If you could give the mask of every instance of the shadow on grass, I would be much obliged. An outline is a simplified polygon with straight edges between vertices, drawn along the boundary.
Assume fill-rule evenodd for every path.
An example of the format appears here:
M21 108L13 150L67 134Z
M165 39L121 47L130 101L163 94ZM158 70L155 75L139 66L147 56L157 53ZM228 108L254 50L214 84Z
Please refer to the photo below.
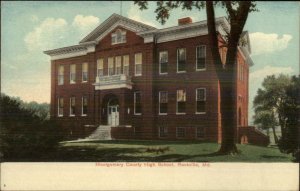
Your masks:
M153 141L149 140L93 140L89 141L85 141L81 143L93 143L110 144L118 144L135 145L141 145L145 146L158 145L171 145L169 144L176 145L184 145L197 144L202 143L202 141L175 141L157 140ZM209 142L205 142L203 141L203 143L207 143ZM82 142L77 142L80 143Z
M178 162L190 160L197 157L197 161L204 162L208 162L207 157L211 157L220 156L220 154L216 153L203 154L195 155L169 154L164 153L160 154L150 153L145 152L145 148L101 148L101 149L82 147L75 146L73 147L61 147L55 152L43 157L42 161L65 162ZM203 157L203 160L200 158Z
M270 159L287 159L288 157L281 156L277 156L265 155L260 155L261 158Z

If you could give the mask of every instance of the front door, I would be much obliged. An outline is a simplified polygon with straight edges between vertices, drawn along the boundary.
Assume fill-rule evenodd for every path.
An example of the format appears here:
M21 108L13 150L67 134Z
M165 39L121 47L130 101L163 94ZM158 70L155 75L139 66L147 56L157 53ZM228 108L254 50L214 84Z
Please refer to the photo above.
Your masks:
M108 125L114 126L118 126L119 124L119 107L118 105L114 105L112 106L108 106Z

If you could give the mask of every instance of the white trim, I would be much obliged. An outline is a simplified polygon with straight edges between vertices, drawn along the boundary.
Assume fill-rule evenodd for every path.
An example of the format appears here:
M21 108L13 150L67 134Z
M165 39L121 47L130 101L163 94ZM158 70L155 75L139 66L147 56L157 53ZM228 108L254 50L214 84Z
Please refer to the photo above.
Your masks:
M104 85L92 84L95 85L95 90L103 90L112 89L123 88L132 89L132 85L131 84L127 84L123 83L125 84L116 84L108 85Z
M177 93L178 95L178 90L184 90L185 92L185 99L186 97L186 89L177 89L176 92L176 115L185 115L186 113L187 112L181 113L179 113L178 110L178 100ZM186 104L186 99L185 102ZM186 111L186 108L185 109Z
M176 51L177 63L177 67L176 72L179 73L185 73L186 71L186 66L184 71L178 71L178 57L179 49L184 49L185 50L185 66L187 63L186 62L187 61L186 58L187 51L186 53L186 48L177 48Z
M196 115L206 114L206 112L195 112Z
M197 100L198 102L197 98L198 94L198 89L203 89L204 91L204 100L198 100L201 101L205 101L206 104L206 88L196 88L196 94L195 99L196 105L195 103L196 108L195 106L196 111L195 114L206 114L206 109L205 107L205 112L197 112Z
M115 71L114 66L115 62L113 61L115 60L113 56L109 57L107 59L107 67L108 65L107 70L107 76L111 76L115 75ZM112 68L110 68L110 64L111 64L109 61L111 58L112 60ZM110 69L112 69L112 74L110 74Z
M168 104L168 91L159 91L159 106L158 111L159 109L159 115L167 115L168 113L169 112L165 113L161 113L160 110L160 97L161 97L160 93L163 92L167 92L167 106Z
M89 66L87 62L83 62L85 63L82 63L82 83L84 83L88 82L89 74L88 70L89 72ZM84 74L83 68L85 67L83 67L86 63L87 67L87 72L86 70L87 76L87 80L84 81L83 78L83 72Z
M134 76L142 76L142 72L143 74L142 70L143 66L142 68L143 57L142 52L137 53L133 54L135 55L135 61L134 65L135 71ZM141 63L140 64L136 64L136 56L139 54L141 54ZM136 67L137 65L141 65L141 73L139 74L136 73Z
M83 102L83 98L86 97L87 98L87 96L82 96L81 109L81 116L87 116L87 114L83 114L83 105L84 107ZM87 101L88 101L89 100L87 100Z
M123 68L122 72L124 75L129 75L130 73L130 69L129 71L130 67L130 58L129 54L124 54L126 55L122 55L122 70ZM128 57L128 65L126 65L128 68L128 72L129 73L125 74L124 70L125 72L124 68L125 70L125 57Z
M207 61L207 56L206 45L198 45L200 46L196 46L196 61L195 65L196 71L206 71ZM198 60L198 55L197 48L199 47L204 47L205 51L205 67L203 69L199 69L197 68Z
M163 73L161 71L161 61L160 63L161 59L161 53L166 53L167 55L167 66L168 64L168 59L169 61L168 56L168 51L167 50L161 51L159 53L159 75L164 75L168 74L168 69L167 72Z
M72 84L76 84L76 64L70 64L70 70L69 83ZM74 72L75 76L75 80L73 81L71 80L72 74L71 76L72 72L72 66L75 66L75 74Z
M102 60L102 75L101 76L105 75L104 74L104 58L98 58L96 62L97 66L97 67L96 71L97 69L96 73L97 77L100 77L99 73L100 67L99 68L100 64L100 60Z
M57 110L58 108L57 113L58 118L59 117L63 117L64 115L63 116L64 111L64 107L61 109L63 109L62 112L63 110L62 115L59 113L60 107L60 100L61 98L64 99L63 97L58 97ZM64 103L64 100L63 101Z
M140 98L141 96L141 91L135 91L134 94L134 115L140 115L143 113L136 113L136 93L140 93Z
M75 115L75 114L71 114L72 100L73 97L74 97L75 100L75 106L76 104L76 97L75 97L76 96L71 96L69 100L69 115L70 117L74 117ZM75 113L75 111L73 112Z

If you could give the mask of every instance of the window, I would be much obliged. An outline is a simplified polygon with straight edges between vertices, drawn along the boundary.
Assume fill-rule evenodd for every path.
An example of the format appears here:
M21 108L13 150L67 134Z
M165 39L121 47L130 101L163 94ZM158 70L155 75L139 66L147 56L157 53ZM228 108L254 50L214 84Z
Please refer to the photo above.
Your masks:
M181 127L177 127L176 130L176 135L178 138L182 138L185 137L186 134L185 129L186 128Z
M129 75L129 55L124 55L123 58L123 74L128 75Z
M58 85L63 85L64 83L64 66L60 65L62 66L59 66L58 71Z
M167 74L168 70L168 52L166 51L162 51L164 52L160 52L159 55L159 64L160 62L159 69L159 73L162 74Z
M112 44L126 43L126 31L123 31L119 29L114 33L112 33Z
M186 49L184 48L179 48L181 49L177 49L177 72L185 72L186 68L185 70L186 66Z
M185 106L186 98L186 94L185 90L177 90L177 114L184 114L185 112Z
M134 92L134 114L136 115L140 115L141 113L141 93L139 92Z
M168 131L167 127L163 126L160 126L159 129L159 137L167 137Z
M206 46L198 46L196 49L196 70L205 70L206 64Z
M204 88L199 88L197 89L196 90L196 113L204 113L206 112L205 107L206 103L205 105L206 99L206 89Z
M108 75L114 75L114 58L113 57L109 57L108 60Z
M139 53L135 54L135 76L141 76L142 74L142 53Z
M88 101L87 96L83 96L82 99L82 116L86 116L87 115Z
M205 128L201 127L197 127L196 130L196 138L204 138L205 136Z
M168 104L168 92L164 91L160 91L159 94L159 114L167 114Z
M75 116L75 97L71 97L70 100L70 116Z
M87 82L88 80L88 63L83 63L82 66L82 82Z
M97 76L99 77L104 75L103 64L104 66L103 59L98 59L97 62Z
M61 98L58 98L58 116L63 116L64 101L63 98L59 97Z
M122 57L121 56L117 56L116 59L116 73L115 71L116 75L120 75L121 73L121 67Z
M76 65L75 64L71 64L70 67L70 84L72 84L76 83Z

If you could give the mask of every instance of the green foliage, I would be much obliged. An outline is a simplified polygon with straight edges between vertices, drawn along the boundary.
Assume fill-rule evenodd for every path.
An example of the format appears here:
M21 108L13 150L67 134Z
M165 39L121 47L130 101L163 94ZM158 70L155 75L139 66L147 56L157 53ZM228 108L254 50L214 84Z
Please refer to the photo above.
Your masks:
M278 145L281 151L287 153L292 153L299 162L299 129L300 97L300 81L299 77L294 76L291 78L287 75L280 74L277 78L275 75L267 76L264 80L262 85L264 89L259 89L256 96L254 100L255 115L254 118L255 123L259 125L264 129L271 128L278 125L281 127L281 133L282 135L279 141Z
M43 117L37 115L35 109L30 109L24 108L21 102L16 99L13 99L5 95L1 95L0 104L1 105L0 114L1 119L0 121L1 131L0 136L1 146L0 144L1 152L1 158L6 161L12 161L33 160L38 157L40 157L46 152L53 150L58 144L62 137L60 134L60 128L53 121L47 120Z
M286 88L286 99L282 107L282 112L283 112L286 119L285 124L286 126L284 130L284 136L280 139L279 143L279 147L282 152L287 153L292 153L295 158L295 160L299 162L300 160L300 154L299 143L300 135L299 137L300 121L300 76L296 77L297 76L293 76L291 82L291 84L287 87Z

